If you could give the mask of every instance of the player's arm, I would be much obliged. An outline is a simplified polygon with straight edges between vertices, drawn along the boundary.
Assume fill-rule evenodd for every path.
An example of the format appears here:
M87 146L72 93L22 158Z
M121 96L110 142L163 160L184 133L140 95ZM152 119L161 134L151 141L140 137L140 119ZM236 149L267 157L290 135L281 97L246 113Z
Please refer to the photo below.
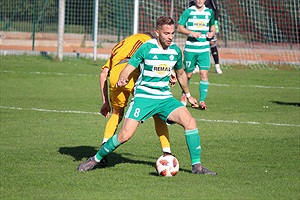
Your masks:
M194 32L186 28L186 24L188 20L189 16L189 15L191 11L187 9L187 10L184 11L181 15L178 21L177 31L182 34L187 35L187 36L197 38L201 36L201 33L198 32Z
M121 72L119 76L119 77L118 81L116 85L117 87L121 87L127 85L127 84L129 80L128 78L129 76L136 68L130 64L127 64L123 70Z
M214 14L212 11L212 17L209 22L209 27L210 25L209 32L207 34L207 38L209 38L209 39L213 38L216 33L216 29L215 22Z
M171 71L171 72L169 84L171 85L169 86L173 86L171 87L175 86L175 85L177 81L176 74L174 70Z
M108 91L108 86L107 79L109 71L109 69L105 67L106 68L102 68L102 70L99 76L100 89L101 93L102 101L102 106L100 110L100 112L103 116L108 117L109 117L111 109L109 104Z
M126 85L127 84L129 80L128 79L129 76L137 67L138 69L139 65L143 60L145 55L144 54L144 49L147 48L147 44L145 43L138 48L131 58L128 63L121 72L119 76L119 79L116 85L117 87L121 87Z
M179 83L180 86L186 95L190 104L191 104L193 108L198 107L198 105L197 100L193 97L191 96L190 91L188 85L188 79L186 73L185 73L183 68L179 69L178 69L174 72L176 72L177 79Z
M194 32L185 28L183 25L178 24L177 29L178 32L182 34L187 35L187 36L197 38L201 36L201 33L199 32Z
M216 29L215 25L211 25L213 26L210 26L210 30L211 31L207 32L207 36L206 34L207 38L212 39L216 33Z

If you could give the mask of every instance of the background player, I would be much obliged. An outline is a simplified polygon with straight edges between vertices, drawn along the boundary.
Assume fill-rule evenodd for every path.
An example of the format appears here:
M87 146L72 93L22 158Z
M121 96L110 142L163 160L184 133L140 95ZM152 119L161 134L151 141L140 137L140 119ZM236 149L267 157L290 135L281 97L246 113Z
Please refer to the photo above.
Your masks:
M181 15L178 22L178 32L187 35L187 40L185 44L184 53L184 57L185 71L189 80L190 80L193 74L194 69L199 65L200 71L200 82L199 86L200 98L200 109L205 111L206 107L205 100L207 96L209 83L208 80L208 71L210 67L210 44L208 40L212 39L215 34L214 17L214 13L211 9L204 7L205 0L195 0L196 4L186 9ZM181 101L185 106L187 101L185 94L183 93L181 99Z
M100 112L102 115L109 119L106 125L104 133L104 137L102 143L103 145L111 137L113 136L123 118L125 107L126 107L131 94L133 94L134 85L140 73L138 69L133 72L129 78L129 83L124 87L115 87L118 80L120 73L126 65L128 61L139 47L145 42L156 36L152 33L146 33L144 34L135 34L128 37L118 43L113 47L110 58L107 61L103 66L99 77L100 81L100 88L102 96L102 106ZM159 137L163 150L164 154L171 154L169 139L168 127L161 119L154 115L153 120L154 118L156 132ZM100 165L105 166L107 165L107 157L101 160ZM177 81L173 79L172 85ZM112 110L112 114L110 115L111 110Z
M205 5L207 7L213 10L215 15L215 19L214 23L216 28L216 33L210 42L211 52L213 59L214 59L216 72L219 74L222 74L222 71L219 62L219 56L216 41L217 43L217 35L219 32L219 24L218 20L219 16L219 12L216 0L206 0ZM191 6L195 5L195 0L189 0L189 6ZM200 72L198 67L194 70L194 73Z

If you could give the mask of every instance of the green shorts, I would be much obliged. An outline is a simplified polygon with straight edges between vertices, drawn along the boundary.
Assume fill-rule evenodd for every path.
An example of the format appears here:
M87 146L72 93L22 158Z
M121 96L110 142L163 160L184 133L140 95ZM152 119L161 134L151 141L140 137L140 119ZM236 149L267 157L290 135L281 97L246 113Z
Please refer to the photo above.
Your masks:
M198 65L200 70L209 70L210 66L210 52L194 53L196 52L186 52L185 50L184 55L184 59L185 71L188 73L193 72L193 71L196 67L196 65Z
M179 101L173 97L165 99L158 99L160 100L144 98L137 97L133 98L128 109L126 113L125 118L129 118L140 122L144 122L147 119L155 115L157 115L165 122L169 124L173 122L166 121L171 113L176 109L183 106L183 104Z

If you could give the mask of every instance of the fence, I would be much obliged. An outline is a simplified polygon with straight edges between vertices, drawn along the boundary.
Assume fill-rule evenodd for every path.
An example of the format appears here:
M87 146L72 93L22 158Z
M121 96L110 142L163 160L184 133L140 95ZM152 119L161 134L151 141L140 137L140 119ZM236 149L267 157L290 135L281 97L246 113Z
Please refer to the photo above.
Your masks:
M244 64L254 63L262 65L271 63L276 64L285 64L299 66L300 59L299 34L299 0L218 0L220 14L219 18L220 30L218 37L218 44L221 62L230 62ZM115 43L132 34L134 29L134 3L138 0L100 0L98 4L98 17L97 38L94 34L94 22L95 0L65 0L64 45L63 53L73 55L93 55L94 39L97 39L97 54L100 58L109 53ZM11 1L0 1L0 46L3 53L20 51L24 52L58 52L58 32L59 0L9 0ZM180 15L188 5L188 0L139 0L138 27L139 32L153 30L156 18L162 15L172 16L176 22ZM182 48L186 37L176 33L175 41Z

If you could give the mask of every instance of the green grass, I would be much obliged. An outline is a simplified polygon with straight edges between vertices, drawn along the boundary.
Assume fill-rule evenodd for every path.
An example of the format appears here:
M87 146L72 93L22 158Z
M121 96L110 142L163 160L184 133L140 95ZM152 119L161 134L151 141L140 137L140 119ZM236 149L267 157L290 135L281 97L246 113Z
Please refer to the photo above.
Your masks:
M85 173L79 173L76 168L80 162L95 154L102 140L103 133L107 120L98 114L101 104L98 82L98 74L104 61L95 62L84 59L66 58L62 63L41 57L19 56L1 56L0 61L1 66L0 77L1 101L0 105L1 133L1 167L0 198L5 199L300 199L300 193L300 131L300 102L299 69L291 68L278 68L250 69L246 66L226 67L221 75L217 75L211 68L209 93L207 100L208 110L204 111L188 108L197 121L201 136L203 165L219 174L214 177L190 174L190 162L182 128L176 124L170 127L172 152L180 161L180 171L174 178L166 178L158 176L155 170L155 161L162 154L160 144L154 130L152 119L141 125L133 138L110 155L108 168L95 170ZM195 75L190 86L193 95L199 100L198 83L200 78ZM176 98L180 99L180 89L177 84L172 90Z

